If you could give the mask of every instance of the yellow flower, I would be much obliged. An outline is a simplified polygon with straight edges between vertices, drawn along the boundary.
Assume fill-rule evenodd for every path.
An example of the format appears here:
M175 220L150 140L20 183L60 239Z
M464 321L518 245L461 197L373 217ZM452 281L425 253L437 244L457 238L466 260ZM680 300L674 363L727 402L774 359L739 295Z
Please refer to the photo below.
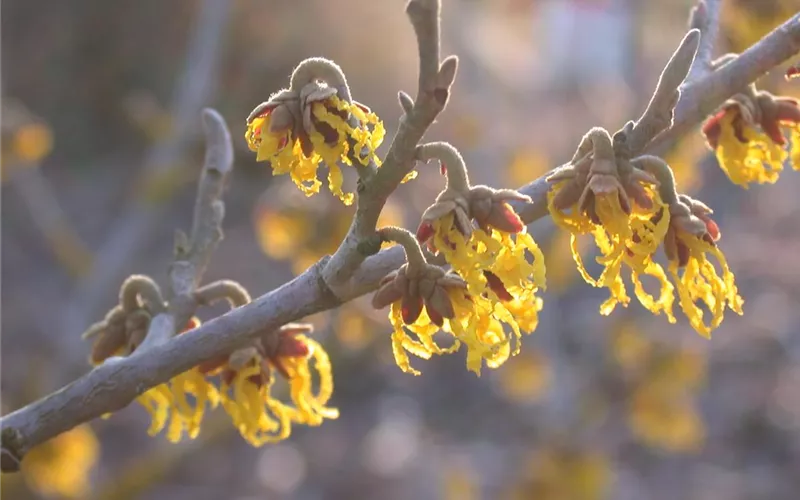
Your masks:
M328 169L328 182L330 190L347 205L353 204L354 195L342 191L343 177L339 163L352 166L354 161L364 166L373 163L380 167L380 162L375 153L385 136L385 128L376 115L361 105L341 99L335 95L335 89L324 86L310 93L305 100L300 99L291 91L284 91L256 109L248 119L245 137L249 148L257 154L256 161L269 161L275 175L289 174L300 190L308 196L318 193L321 183L317 178L317 169L323 161ZM294 116L304 116L302 125L294 122Z
M670 262L669 271L677 289L681 307L695 330L705 337L710 337L711 331L720 325L723 319L725 307L729 308L738 314L742 314L743 299L739 296L733 275L724 256L718 247L694 235L677 233L676 237L679 245L683 245L688 251L688 260L681 273L679 262L675 260ZM712 317L707 325L704 320L704 311L698 306L698 302L704 303ZM709 258L709 254L714 257L722 270L721 276Z
M545 282L543 256L537 245L524 229L513 235L492 229L472 231L468 239L454 224L454 213L432 221L432 244L443 254L454 270L465 282L466 290L458 289L447 290L455 315L447 320L442 329L454 336L456 343L450 348L439 347L432 338L438 329L426 315L415 321L404 321L399 303L394 303L390 317L395 329L393 340L395 355L399 365L406 371L419 374L409 367L404 349L427 360L431 355L456 351L463 343L467 348L467 368L479 375L484 360L489 368L496 368L503 364L510 355L516 355L520 350L519 341L523 332L530 333L536 328L543 301L535 294ZM419 342L411 341L403 329L403 324L419 338ZM504 325L509 326L515 339L514 347Z
M784 97L776 97L764 91L738 95L728 101L723 109L708 119L702 128L708 144L715 151L720 166L733 183L747 188L750 183L775 183L789 154L786 148L786 140L781 129L788 129L793 142L792 151L792 163L795 169L800 169L795 160L799 154L795 138L800 132L800 109L796 100Z
M672 289L661 266L651 259L663 239L669 223L669 213L657 193L648 188L647 193L652 198L651 207L643 208L637 204L632 207L629 214L625 212L616 193L594 197L594 207L599 223L593 222L589 216L574 205L569 213L557 207L555 201L560 191L567 187L567 180L555 184L548 194L549 209L556 224L568 230L571 235L570 244L573 257L580 274L586 282L596 287L607 287L612 295L600 306L600 314L609 315L619 303L626 307L630 301L622 275L623 263L630 269L635 295L644 307L655 314L665 312L670 321L674 322L671 312ZM601 254L596 261L605 267L597 280L591 276L583 263L578 246L578 235L591 234ZM646 292L641 281L641 276L650 276L657 279L661 287L659 297L655 298Z
M526 462L523 481L513 494L511 498L546 500L599 500L606 497L613 475L608 459L596 452L555 447L550 447L538 451L531 455Z
M328 355L319 343L303 335L298 335L297 339L308 346L309 353L308 357L290 357L284 361L289 380L291 397L294 407L289 407L290 416L294 422L315 426L321 425L324 419L336 419L339 415L338 409L326 406L332 395L333 389L332 367ZM313 358L318 380L318 388L315 393L313 389L314 382L310 362Z
M31 449L27 454L22 471L26 481L32 489L44 496L49 497L56 495L62 498L78 499L87 497L89 490L89 474L99 457L99 443L94 433L88 425L81 425L63 433L46 442Z
M271 390L275 379L262 380L263 369L258 359L253 358L244 367L234 370L234 375L230 383L224 380L221 387L221 398L222 406L231 418L234 425L247 442L256 447L273 442L277 442L288 438L291 432L291 421L287 406L271 396Z
M752 127L744 127L737 133L734 123L737 118L737 111L726 112L719 122L720 129L716 154L720 166L732 182L745 188L751 183L775 183L778 179L786 157L786 153L780 145L771 141L767 135Z
M243 437L254 446L285 440L291 433L292 423L318 426L326 419L337 419L339 414L337 409L326 406L333 392L331 365L327 354L317 342L299 333L311 331L310 325L287 324L276 334L263 337L254 347L240 349L229 356L210 360L200 366L202 372L210 374L221 373L222 383L220 392L222 405ZM273 396L275 372L280 373L289 383L291 403L283 402ZM318 389L314 392L314 376L310 368L313 359Z

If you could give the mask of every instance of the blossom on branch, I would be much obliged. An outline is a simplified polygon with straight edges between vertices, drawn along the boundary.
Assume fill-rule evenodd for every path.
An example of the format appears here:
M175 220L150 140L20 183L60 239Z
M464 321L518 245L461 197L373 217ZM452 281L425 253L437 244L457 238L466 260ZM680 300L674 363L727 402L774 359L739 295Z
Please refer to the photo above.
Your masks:
M705 122L702 129L709 147L715 151L720 166L732 182L745 188L751 183L775 183L788 157L795 170L800 170L800 107L797 100L786 97L777 97L765 91L757 91L751 86L747 92L736 95L727 101L722 108ZM787 147L787 142L783 132L789 132L791 147Z
M229 355L209 360L199 366L199 371L208 376L220 375L221 381L220 391L222 405L241 435L253 446L284 440L290 436L292 423L318 426L326 419L338 418L338 410L326 406L332 394L333 386L330 361L326 352L317 342L304 335L313 329L309 324L286 324L277 331L263 335L251 346L239 349ZM282 401L273 395L276 371L288 382L291 404ZM313 359L318 388L316 394L313 389L315 379L309 364Z
M275 175L289 174L300 190L308 196L318 193L321 183L317 176L317 169L322 162L328 167L328 180L330 191L348 206L354 201L354 194L342 191L343 177L339 163L357 167L380 166L380 161L375 152L386 134L380 119L365 106L352 100L344 74L334 62L319 58L311 58L300 63L293 73L290 88L279 91L267 101L257 106L248 116L245 136L249 149L257 153L256 161L269 161Z
M167 308L156 284L149 277L133 275L123 283L120 293L120 304L109 311L104 320L92 326L82 337L94 339L90 362L95 365L113 361L113 357L124 357L142 354L137 351L145 340L153 317ZM218 391L194 368L193 368L178 375L167 383L157 385L137 396L136 401L142 405L152 418L147 434L154 436L166 429L166 438L172 442L179 442L185 432L191 440L197 437L207 403L214 408L219 402ZM179 334L196 328L200 323L197 318L191 318Z

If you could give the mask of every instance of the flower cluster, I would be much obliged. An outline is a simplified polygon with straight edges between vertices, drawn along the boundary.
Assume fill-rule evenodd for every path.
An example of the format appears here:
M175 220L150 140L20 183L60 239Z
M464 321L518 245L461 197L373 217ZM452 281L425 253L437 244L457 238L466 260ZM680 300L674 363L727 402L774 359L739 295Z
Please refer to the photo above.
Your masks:
M406 266L385 277L372 305L379 309L391 303L390 319L394 327L393 348L397 364L405 371L418 374L410 365L407 352L428 360L432 355L456 352L463 343L467 348L467 368L479 375L484 360L489 368L497 368L520 349L519 342L523 332L529 333L536 328L542 303L536 292L545 285L543 255L508 202L512 200L527 201L527 197L510 190L495 190L485 186L470 186L463 160L454 147L444 143L432 143L419 147L418 156L421 160L439 159L448 180L447 186L423 215L417 231L417 240L443 256L453 269L446 273L438 267L426 264L416 241L411 241L393 228L383 228L382 235L403 243L408 259ZM448 348L439 346L432 337L439 331L448 332L456 342ZM412 340L408 332L415 334L419 341Z
M608 288L611 295L600 307L600 314L609 315L619 303L626 307L630 301L621 272L624 264L629 269L636 297L643 306L654 314L664 314L670 322L676 322L672 311L676 290L681 307L694 329L706 337L720 324L726 307L740 314L743 301L738 294L733 275L716 243L720 236L719 228L710 217L711 210L701 202L676 193L671 169L662 159L651 156L642 156L631 159L625 143L629 125L612 137L603 129L593 129L585 136L571 162L555 171L547 180L553 184L548 194L548 207L555 223L570 231L573 256L583 279L594 286ZM577 248L577 235L592 235L601 253L597 260L604 268L596 280L586 270ZM642 283L642 276L650 276L660 283L658 298L648 293ZM662 243L669 262L668 275L654 257ZM706 323L701 302L710 313L711 320ZM720 267L719 272L709 258L714 256Z
M180 441L185 433L191 440L198 436L207 404L213 409L221 404L243 437L255 446L284 439L290 435L292 423L319 426L324 419L338 418L338 410L326 406L332 394L333 385L330 361L326 352L319 344L305 335L313 331L310 325L293 323L261 335L252 345L204 362L162 384L153 387L135 398L151 415L150 435L155 435L166 429L166 438L172 442ZM111 361L114 356L144 355L147 334L153 315L167 310L152 279L142 276L133 276L123 284L119 304L109 312L104 320L91 327L83 337L94 339L90 361L95 364ZM234 307L246 304L250 299L246 291L234 282L220 281L199 289L196 295L202 304L225 297ZM291 403L284 403L275 396L276 371L287 381ZM196 328L201 323L193 317L180 334Z
M776 97L765 91L757 91L751 85L746 92L735 95L724 104L721 109L707 120L702 129L709 147L715 151L720 166L733 183L747 188L750 183L775 183L788 157L795 170L800 170L800 107L797 100L785 97ZM787 144L785 132L790 136L791 145Z
M302 62L293 72L290 87L273 94L269 100L257 106L248 117L245 138L250 149L257 153L257 161L269 161L275 175L289 174L300 190L308 196L318 193L321 183L317 176L317 169L323 161L327 167L329 188L345 205L351 205L355 195L342 191L343 175L338 163L354 166L381 165L375 153L385 134L382 122L365 106L352 100L344 74L336 64L326 59L312 58Z
M235 351L228 355L213 359L201 364L198 368L200 372L208 376L219 375L221 380L220 392L222 405L241 434L252 445L257 446L286 439L290 435L292 423L318 426L326 419L338 419L338 410L326 406L333 392L333 384L329 356L319 344L305 335L313 330L311 325L291 323L258 338L253 345ZM288 382L291 404L283 402L273 395L277 372ZM311 364L312 359L318 380L318 388L315 393Z
M134 355L145 341L152 318L157 314L166 310L166 305L156 284L149 277L136 275L129 278L122 284L119 305L110 310L104 320L92 326L82 337L95 339L89 361L95 365L110 361L113 357ZM198 435L207 402L213 409L219 402L219 392L194 368L177 376L167 383L157 385L135 398L151 415L151 424L147 433L153 436L167 429L166 438L172 442L179 442L185 433L192 439ZM182 331L187 331L199 326L199 320L192 318ZM192 396L193 405L187 395Z

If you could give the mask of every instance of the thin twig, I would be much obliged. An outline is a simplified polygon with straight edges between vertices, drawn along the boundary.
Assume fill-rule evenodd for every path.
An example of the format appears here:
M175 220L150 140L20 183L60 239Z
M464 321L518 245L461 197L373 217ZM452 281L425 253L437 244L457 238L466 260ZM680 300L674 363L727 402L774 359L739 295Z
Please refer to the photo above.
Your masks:
M440 17L440 0L411 0L405 9L417 36L420 56L419 85L416 101L411 110L402 117L398 130L393 139L383 165L371 179L362 179L358 199L356 215L348 233L340 246L330 259L323 271L323 280L334 296L341 296L340 288L348 282L355 271L368 255L376 253L380 248L380 238L375 231L378 218L388 197L414 167L416 146L436 117L445 107L455 73L456 59L451 57L447 59L440 65L439 59L440 49L439 31Z
M173 338L147 355L124 358L100 366L60 390L6 416L1 419L3 469L17 461L32 447L93 418L122 408L147 389L168 380L205 360L236 349L255 336L316 312L330 309L373 290L387 273L401 266L405 259L401 247L393 247L365 259L350 278L336 287L335 296L322 277L334 278L337 273L323 272L333 259L324 259L293 280L243 306L205 323L191 332ZM743 55L700 81L688 84L675 114L675 126L681 131L665 133L671 141L700 122L709 110L705 99L715 102L711 109L774 66L792 56L800 47L800 14L749 49ZM519 189L522 193L531 197L535 202L519 209L523 220L529 223L547 214L546 203L547 184L546 175ZM394 146L395 165L404 165L395 172L381 170L387 184L377 183L376 189L381 195L392 187L389 182L410 168L411 158L398 154L403 148ZM395 139L416 143L415 136L423 133L413 128ZM370 214L368 222L378 215Z
M198 305L195 293L213 253L222 237L222 222L224 215L224 204L222 197L233 164L233 149L230 133L223 118L215 110L205 109L203 113L203 124L206 137L206 155L198 186L191 235L188 239L183 232L178 232L176 237L175 260L170 267L169 273L172 294L170 298L168 311L154 317L144 341L134 354L145 355L153 348L163 344L175 335L190 319Z
M10 183L11 187L19 192L20 197L27 209L35 226L46 240L57 261L70 275L77 277L84 275L91 265L92 255L64 212L58 201L57 193L43 174L38 165L25 165L18 168L12 168Z
M658 155L662 153L681 136L689 132L708 115L712 113L730 97L746 88L750 84L774 68L800 52L800 14L796 14L752 46L743 52L734 60L722 66L702 79L687 85L682 91L682 96L675 110L676 118L671 128L657 135L648 147L648 152Z
M703 77L712 71L712 67L713 53L719 30L720 14L722 0L699 0L691 12L690 17L689 27L700 31L701 37L694 63L687 78L688 81L695 80Z
M183 72L175 89L170 115L173 119L170 137L154 145L144 160L143 175L149 179L170 177L181 165L180 159L197 129L197 118L203 105L212 93L223 35L230 9L230 2L214 0L204 0L200 5L198 17L190 40ZM111 233L97 253L90 272L71 294L75 299L69 302L64 315L69 331L77 333L94 317L120 279L131 259L147 242L147 235L153 225L158 222L163 206L154 200L140 197L114 222Z

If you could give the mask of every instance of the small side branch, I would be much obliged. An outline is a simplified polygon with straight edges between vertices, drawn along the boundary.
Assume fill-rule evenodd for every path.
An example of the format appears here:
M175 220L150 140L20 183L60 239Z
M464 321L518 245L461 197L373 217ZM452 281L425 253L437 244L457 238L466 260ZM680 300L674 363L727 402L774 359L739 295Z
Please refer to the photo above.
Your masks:
M690 29L696 29L700 31L701 35L700 41L694 63L687 78L690 81L701 78L709 73L713 70L712 65L713 55L715 44L719 31L720 13L722 0L699 0L696 5L692 10L690 16L689 25Z
M689 132L708 115L712 113L730 97L739 92L773 68L800 53L800 12L788 20L734 59L705 77L686 86L682 91L682 96L675 110L676 117L672 126L654 138L646 151L657 155L663 152L681 136Z
M198 187L191 232L189 237L179 231L176 236L175 253L175 261L171 264L169 272L172 293L168 311L154 317L144 342L136 352L145 352L168 341L188 322L198 305L195 295L195 291L217 246L223 235L221 227L224 215L224 204L222 197L233 164L233 151L230 133L224 120L219 113L211 109L204 109L203 114L203 125L206 141L206 155Z
M420 58L419 75L419 85L416 101L412 102L407 94L401 94L400 101L406 112L401 119L398 130L392 141L382 167L372 176L361 180L356 214L348 233L336 252L332 255L323 271L323 280L329 292L339 297L344 293L343 288L366 257L380 251L380 238L376 232L378 218L388 197L414 167L417 145L431 124L446 105L457 70L457 58L450 56L440 63L440 0L409 0L406 11L417 37Z
M653 95L644 113L636 123L628 136L628 146L632 153L638 153L660 132L673 125L673 112L681 94L679 87L688 74L697 51L700 39L700 32L693 28L685 36L663 70Z

